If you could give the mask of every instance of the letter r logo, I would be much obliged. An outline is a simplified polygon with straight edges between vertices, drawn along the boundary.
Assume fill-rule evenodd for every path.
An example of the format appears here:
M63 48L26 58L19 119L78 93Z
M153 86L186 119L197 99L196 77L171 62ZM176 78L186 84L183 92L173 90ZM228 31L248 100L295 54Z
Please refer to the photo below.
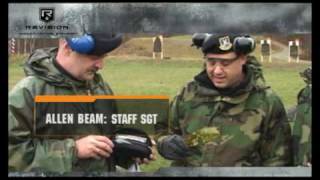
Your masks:
M54 8L40 8L39 10L40 20L47 23L53 20L54 20Z

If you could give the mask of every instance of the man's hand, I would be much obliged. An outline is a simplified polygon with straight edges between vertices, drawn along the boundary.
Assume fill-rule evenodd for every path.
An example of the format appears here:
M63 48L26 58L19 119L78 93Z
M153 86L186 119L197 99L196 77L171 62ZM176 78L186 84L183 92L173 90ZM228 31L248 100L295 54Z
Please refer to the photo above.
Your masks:
M144 159L140 158L136 158L134 159L136 163L141 164L149 164L151 160L152 161L156 160L156 157L154 149L150 147L150 148L152 152L149 157L150 158L142 158Z
M150 154L149 158L142 158L144 159L140 158L136 158L134 159L136 163L141 164L149 164L151 160L152 161L156 160L156 156L154 148L152 148L150 147L152 153ZM151 138L151 142L154 147L156 144L154 140L152 139Z
M90 135L85 137L84 137L75 141L76 146L76 150L77 154L76 154L79 159L83 159L90 158L92 157L97 159L110 157L108 156L113 152L112 147L113 149L114 145L110 139L105 136L94 135Z
M158 151L160 155L167 159L172 160L180 160L184 159L189 156L192 155L192 151L190 151L190 148L186 145L182 136L178 135L167 135L169 136L165 136L159 139L157 146Z

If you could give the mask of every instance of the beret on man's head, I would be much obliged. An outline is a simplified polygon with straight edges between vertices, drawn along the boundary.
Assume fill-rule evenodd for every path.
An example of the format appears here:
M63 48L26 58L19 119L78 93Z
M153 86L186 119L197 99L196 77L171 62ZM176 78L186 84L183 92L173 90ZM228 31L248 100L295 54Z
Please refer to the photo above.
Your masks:
M253 51L255 47L255 44L254 39L247 35L243 36L244 35L230 34L226 34L214 35L206 33L197 33L192 36L193 45L200 49L201 46L201 49L204 55L208 54L209 53L218 54L222 54L230 52L234 52L238 54L247 54Z
M238 36L232 35L219 35L215 36L211 35L213 36L208 36L204 41L202 47L202 52L205 54L212 53L217 54L221 54L234 51L233 50L233 43L234 39Z
M94 55L99 56L103 55L112 51L121 45L122 41L122 36L121 34L113 35L109 33L85 33L84 35L80 37L68 38L66 40L71 49L81 54Z

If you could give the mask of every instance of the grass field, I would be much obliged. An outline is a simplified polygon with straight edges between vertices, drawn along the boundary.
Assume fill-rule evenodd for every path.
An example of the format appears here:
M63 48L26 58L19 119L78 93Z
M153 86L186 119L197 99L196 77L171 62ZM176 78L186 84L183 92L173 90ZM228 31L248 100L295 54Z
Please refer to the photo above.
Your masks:
M177 92L187 81L192 80L194 75L201 71L202 67L202 59L197 59L186 61L182 59L176 59L164 60L155 62L154 60L145 58L137 59L132 59L111 57L105 60L105 68L100 72L104 78L111 86L116 94L121 95L167 95L172 98ZM272 63L264 62L263 65L264 74L267 82L282 99L287 108L295 104L297 92L305 85L299 74L303 69L307 67L309 63L288 63L284 61L275 61ZM23 62L22 60L12 60L9 64L9 90L21 79L25 76L22 67Z
M191 80L196 74L202 70L203 62L198 51L191 50L186 46L189 36L182 36L168 41L168 43L166 52L170 58L162 60L152 60L146 50L147 46L141 43L133 47L130 45L122 47L127 49L116 52L105 60L105 68L100 72L104 78L111 86L116 95L167 95L172 99L185 83ZM311 64L309 62L295 63L290 63L274 59L272 63L264 62L263 65L264 75L267 82L282 99L287 109L296 104L296 95L305 84L298 74ZM9 90L11 90L16 83L24 77L23 67L22 69L23 59L28 56L15 56L9 58ZM158 155L157 160L147 165L142 165L142 170L150 172L156 171L159 167L169 167L170 161L165 160ZM120 51L126 51L131 56L122 56ZM145 38L140 41L150 41L150 39ZM134 40L129 43L138 43L138 40ZM186 49L176 48L183 45ZM140 53L131 54L130 51Z

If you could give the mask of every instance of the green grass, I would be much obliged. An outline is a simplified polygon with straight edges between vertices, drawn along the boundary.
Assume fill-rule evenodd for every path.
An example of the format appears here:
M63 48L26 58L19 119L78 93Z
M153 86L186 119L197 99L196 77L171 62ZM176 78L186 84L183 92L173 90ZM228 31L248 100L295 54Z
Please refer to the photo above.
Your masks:
M105 68L100 72L104 78L111 86L116 94L121 95L166 95L172 98L181 88L184 84L192 79L194 75L201 71L202 67L202 59L197 59L190 60L178 59L164 60L155 62L154 60L146 58L138 59L131 59L110 57L110 59L105 59ZM287 108L295 104L298 91L305 85L303 81L298 74L307 67L310 63L288 63L285 61L278 61L274 60L272 63L264 62L263 67L265 77L267 84L271 86L276 93L282 98L284 103ZM14 61L9 63L9 90L21 79L24 77L22 66L23 61Z
M104 78L111 85L116 95L167 95L172 99L185 83L191 80L202 68L202 62L201 58L196 58L187 60L183 58L168 59L160 61L155 61L145 57L133 57L129 58L119 57L108 57L110 58L105 60L105 68L100 72ZM264 74L267 82L282 99L286 108L295 105L297 93L304 85L304 83L298 74L310 64L308 63L291 63L289 64L285 61L278 61L274 60L273 63L264 62L263 64ZM11 57L9 61L9 90L21 79L24 77L23 69L21 65L23 64L22 57ZM157 160L152 162L148 165L142 165L142 171L153 172L157 170L161 167L166 167L170 165L170 161L164 159L158 155Z
M186 82L187 80L191 80L194 74L201 70L201 61L193 61L186 63L180 63L185 61L174 60L174 61L169 60L165 60L158 62L156 62L150 59L144 60L128 60L120 59L116 60L112 59L106 61L106 69L101 72L105 80L109 82L111 86L117 94L126 95L168 95L171 97L175 95L180 86Z
M264 72L266 81L279 96L280 96L283 101L286 108L288 108L296 104L298 91L299 92L305 85L305 84L301 77L300 78L299 72L303 71L306 67L310 66L310 63L288 63L285 61L275 61L271 63L264 62L263 65Z

